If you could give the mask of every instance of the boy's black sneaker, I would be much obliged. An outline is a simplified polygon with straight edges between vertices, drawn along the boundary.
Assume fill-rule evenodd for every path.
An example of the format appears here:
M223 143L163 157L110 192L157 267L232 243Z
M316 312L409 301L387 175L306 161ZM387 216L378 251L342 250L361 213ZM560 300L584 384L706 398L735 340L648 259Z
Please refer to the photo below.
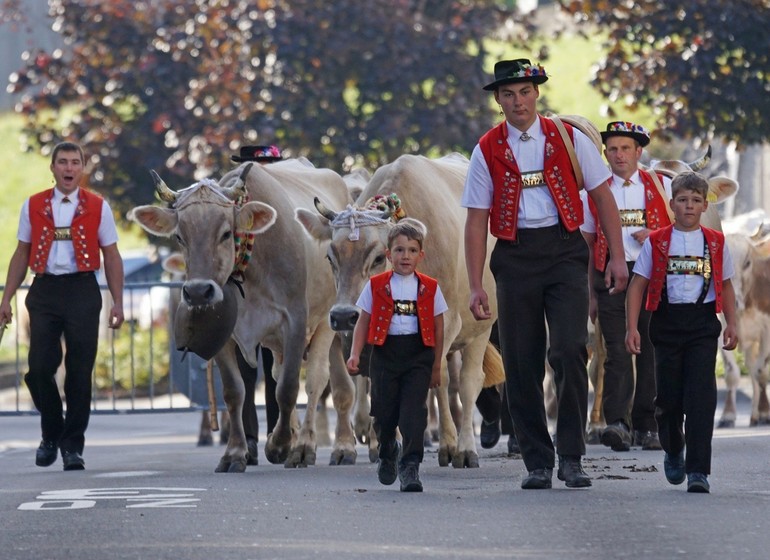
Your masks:
M36 466L45 467L52 465L56 460L58 452L58 447L56 443L52 441L42 440L36 452Z
M677 455L673 455L666 452L664 456L664 472L668 482L673 485L678 485L684 482L686 477L685 470L685 462L684 449Z
M687 492L694 493L710 493L710 487L707 475L702 473L695 472L687 474L688 483Z
M398 477L398 460L401 448L399 441L394 441L391 452L385 457L380 457L377 470L379 482L384 485L392 485Z
M409 462L404 465L399 467L400 489L401 492L423 492L423 487L419 477L419 464Z

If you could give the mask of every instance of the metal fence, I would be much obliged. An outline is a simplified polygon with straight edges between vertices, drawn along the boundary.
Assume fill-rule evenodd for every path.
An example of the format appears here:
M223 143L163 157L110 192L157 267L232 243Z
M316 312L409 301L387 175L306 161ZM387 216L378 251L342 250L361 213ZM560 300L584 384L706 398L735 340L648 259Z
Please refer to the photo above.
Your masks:
M103 302L98 357L92 376L93 383L92 413L125 413L194 411L207 406L206 376L206 362L194 354L183 355L173 347L172 314L182 282L134 282L125 284L124 299L125 324L118 330L106 328L111 302L106 286L102 286ZM28 318L23 301L30 286L24 285L18 290L14 304L14 321L8 326L0 346L0 416L31 414L37 414L23 379L27 369L28 335ZM221 382L217 371L215 381L219 404L223 404ZM63 365L56 379L62 381Z

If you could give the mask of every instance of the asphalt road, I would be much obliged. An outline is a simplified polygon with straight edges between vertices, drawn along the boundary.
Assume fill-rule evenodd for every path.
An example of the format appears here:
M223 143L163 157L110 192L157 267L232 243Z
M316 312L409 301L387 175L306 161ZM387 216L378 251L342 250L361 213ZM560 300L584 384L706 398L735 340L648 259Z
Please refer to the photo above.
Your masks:
M362 446L356 466L327 466L330 448L319 449L318 464L305 469L289 469L267 463L260 443L259 465L242 474L214 474L222 447L195 447L199 413L93 415L87 436L85 472L62 472L60 460L49 468L34 467L34 452L39 440L38 416L0 417L0 558L11 560L197 559L331 559L472 558L609 559L712 558L767 559L770 549L770 427L747 428L746 398L740 401L739 428L715 431L711 495L686 494L685 487L667 485L662 470L663 453L637 450L619 454L600 446L589 446L584 463L594 485L590 489L568 489L555 479L552 491L524 491L518 488L525 469L519 457L507 458L504 438L495 449L481 451L481 468L461 470L438 466L436 451L428 451L421 472L426 491L422 494L401 494L395 486L381 486Z

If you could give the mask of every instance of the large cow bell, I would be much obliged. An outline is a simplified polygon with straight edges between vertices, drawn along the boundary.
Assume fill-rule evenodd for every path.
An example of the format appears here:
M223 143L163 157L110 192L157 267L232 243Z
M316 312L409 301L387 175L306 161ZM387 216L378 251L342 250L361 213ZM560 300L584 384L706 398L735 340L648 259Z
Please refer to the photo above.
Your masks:
M220 351L232 334L237 319L238 311L237 298L241 295L236 283L228 282L222 288L223 300L216 304L203 306L191 307L182 300L178 306L175 321L175 339L177 349L181 351L191 351L206 360L210 360Z

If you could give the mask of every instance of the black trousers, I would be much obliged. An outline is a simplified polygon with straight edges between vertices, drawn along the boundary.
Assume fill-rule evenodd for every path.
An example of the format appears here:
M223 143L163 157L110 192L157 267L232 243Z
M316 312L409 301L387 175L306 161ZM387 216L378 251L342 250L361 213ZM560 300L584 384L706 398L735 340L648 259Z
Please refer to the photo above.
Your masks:
M30 317L30 344L28 361L29 371L24 377L35 406L41 414L42 439L57 442L63 451L83 452L86 430L89 422L91 405L92 375L97 351L99 322L102 300L97 280L93 273L78 273L59 276L44 275L35 278L25 301ZM63 416L63 405L55 379L56 372L64 357L65 368L64 392L66 401L66 415ZM66 357L63 352L61 342L63 336L66 349Z
M547 357L554 371L558 403L557 436L559 455L579 456L585 453L584 437L588 399L587 354L588 287L587 282L588 247L579 231L568 233L560 225L546 228L519 230L517 242L498 241L491 255L490 268L497 283L498 323L502 355L506 374L506 390L513 424L527 470L554 467L555 452L548 428L544 404L543 381L545 373L546 343L551 339Z
M711 444L717 397L715 368L721 325L716 315L714 303L702 304L668 304L661 302L658 309L651 315L650 334L655 350L655 363L657 383L656 415L661 445L668 454L678 454L686 446L685 471L709 474L711 465Z
M402 447L401 464L422 462L424 451L424 433L427 426L427 398L434 359L434 348L424 346L420 334L395 336L388 335L383 346L373 346L370 371L371 391L371 408L370 415L374 417L374 425L379 441L379 457L387 457L395 443L396 427L400 430L402 437Z
M654 403L656 392L654 364L654 350L649 335L650 313L643 308L640 312L638 327L641 338L641 354L633 356L626 350L625 343L626 321L625 292L611 295L604 284L604 272L595 271L593 287L598 297L598 315L607 352L604 368L603 410L605 419L608 424L622 421L629 429L657 432ZM630 275L635 263L627 263ZM636 375L634 375L634 362L636 366Z
M245 388L245 398L242 410L242 420L246 437L259 442L259 429L255 398L255 394L258 377L258 369L250 366L243 357L241 351L237 348L236 353L239 370L243 379ZM264 375L267 429L266 433L270 434L276 425L279 413L275 392L277 384L272 375L273 356L271 351L261 346L257 346L257 352L261 352Z

